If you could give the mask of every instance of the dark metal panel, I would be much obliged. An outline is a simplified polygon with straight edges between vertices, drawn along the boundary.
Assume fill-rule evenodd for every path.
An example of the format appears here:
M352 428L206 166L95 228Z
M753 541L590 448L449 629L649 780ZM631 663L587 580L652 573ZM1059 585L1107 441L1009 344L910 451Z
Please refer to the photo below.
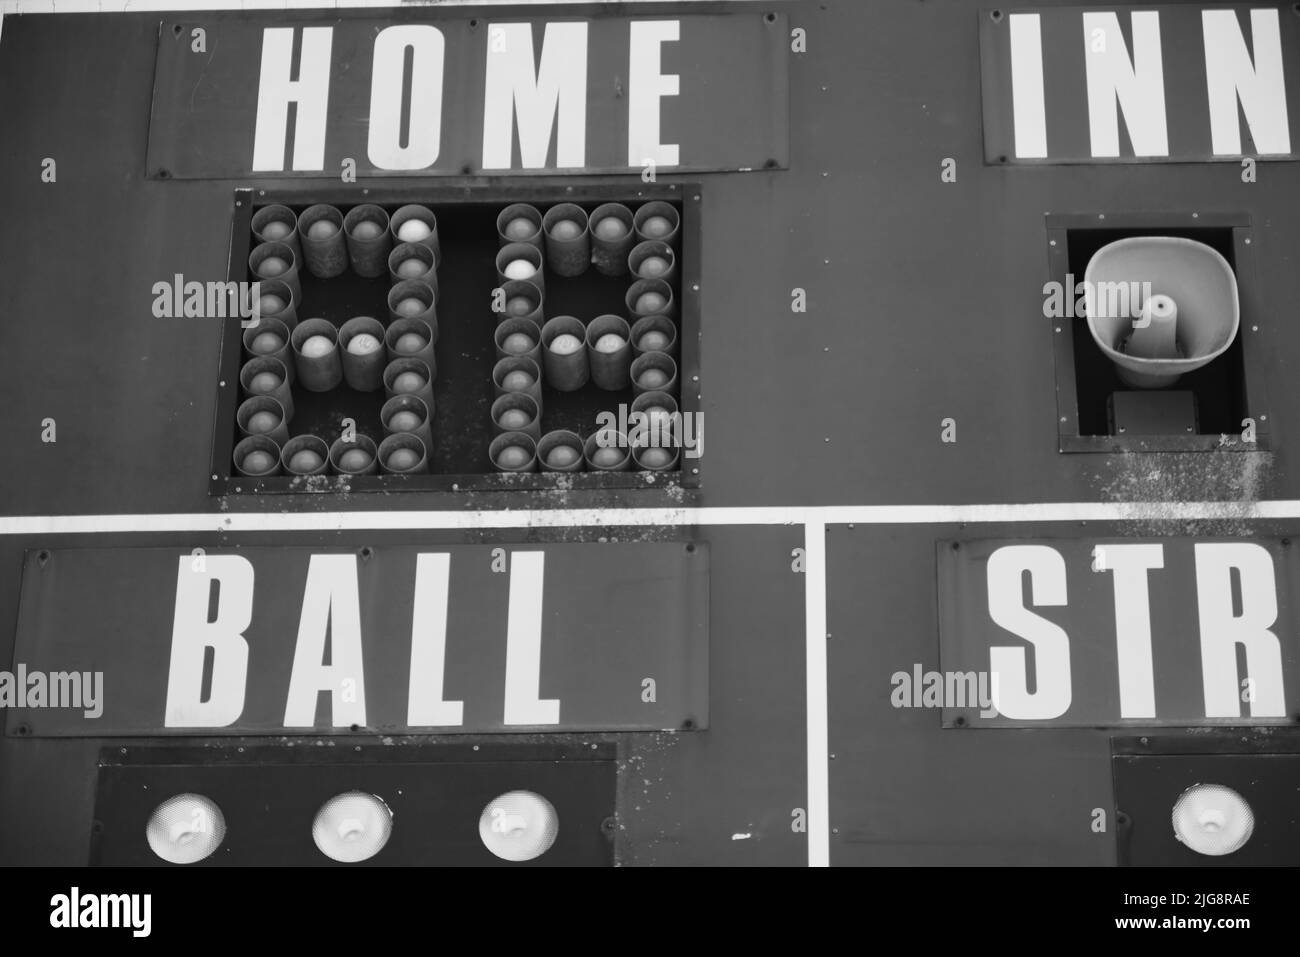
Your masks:
M1300 740L1292 733L1262 735L1246 731L1230 734L1201 734L1185 738L1149 737L1116 740L1113 761L1118 828L1115 832L1120 866L1234 867L1300 864L1300 815L1297 811L1297 797L1300 793ZM1209 856L1198 854L1177 838L1171 822L1173 807L1185 790L1197 784L1216 784L1233 789L1251 806L1255 828L1244 846L1229 855ZM1213 888L1195 888L1203 893L1218 890Z
M574 6L554 8L495 8L472 18L463 10L405 8L400 15L378 20L343 12L322 23L320 16L271 14L235 18L203 16L161 23L148 155L148 175L163 178L231 178L254 175L253 150L264 29L310 25L332 29L331 74L323 169L259 174L337 178L341 159L351 157L361 177L459 175L482 169L484 77L491 22L533 22L534 56L541 54L542 24L587 16L589 61L585 166L574 172L641 173L640 162L628 165L627 74L630 19L619 12ZM789 31L786 15L735 8L726 15L695 15L689 8L656 6L653 18L680 20L680 41L661 46L661 72L679 76L680 95L662 100L661 118L663 142L680 144L680 163L672 170L779 168L787 163L787 50ZM445 35L444 110L438 159L428 168L401 172L377 168L368 156L366 137L370 119L374 37L384 28L401 24L432 24ZM512 170L492 170L492 175L530 175L558 170L553 142L546 169L523 169L516 141ZM206 52L193 52L190 32L198 26L206 31Z
M338 794L356 789L379 797L393 814L393 831L383 848L360 866L510 866L487 850L479 836L479 816L493 799L508 791L527 790L543 795L554 806L559 824L554 846L525 866L608 866L614 862L616 770L612 746L482 747L363 748L324 757L311 748L147 749L125 753L107 749L100 763L90 855L92 866L168 866L150 851L144 829L154 808L175 794L198 793L214 801L224 817L226 836L215 853L196 866L337 866L317 849L312 838L312 818L326 801Z
M1300 341L1300 327L1279 321L1300 294L1300 272L1292 268L1300 224L1282 213L1300 202L1300 166L1262 163L1258 182L1247 185L1224 164L1016 167L982 165L977 14L968 4L940 1L876 9L854 2L788 8L817 41L816 54L790 55L793 166L788 170L704 177L700 307L709 330L700 353L709 370L698 392L709 430L708 479L684 503L712 505L1284 498L1300 498L1300 471L1289 467L1286 423L1300 420L1300 391L1291 388L1285 357ZM0 486L10 514L318 508L318 495L211 501L207 494L220 332L215 321L154 319L152 284L178 273L201 280L226 278L231 184L143 179L157 18L146 15L88 17L10 17L0 60L0 106L12 129L0 161L6 216L0 226L1 295L11 315L45 318L13 323L0 364L0 446L9 465ZM1044 212L1095 212L1099 206L1136 215L1223 211L1251 217L1273 451L1261 456L1059 454L1051 330L1042 321L1043 283L1050 279ZM681 505L669 492L412 493L402 508ZM107 249L100 233L60 227L88 210L123 229ZM37 364L28 357L48 354L47 330L60 330L59 360ZM41 444L39 422L48 415L59 421L59 444ZM39 183L43 155L60 158L58 184ZM788 311L794 287L808 290L809 314ZM957 443L939 441L941 419L957 418ZM957 182L940 182L942 158L958 161ZM390 508L392 503L352 496L348 508ZM77 282L68 282L64 258L83 264ZM73 69L58 66L69 49L78 51ZM538 177L537 184L576 185L560 177ZM245 185L273 189L279 180L253 180Z
M379 738L364 734L203 739L202 746L263 748L269 743L294 745L305 762L380 743L400 751L416 746L465 747L512 744L529 746L616 744L620 749L618 770L619 862L628 865L742 864L799 866L807 861L806 834L793 828L793 809L806 807L804 672L804 580L791 571L791 550L804 544L801 526L766 528L709 527L710 573L709 631L726 637L709 643L709 728L705 731L602 734L395 735ZM176 738L47 738L0 736L0 862L12 865L80 865L87 861L100 748L175 748ZM362 532L270 532L224 536L141 536L141 542L188 553L195 545L215 550L236 540L244 548L399 547L411 541L411 531ZM673 540L678 530L610 527L584 529L439 531L420 534L422 548L441 548L469 542L516 546L523 543ZM10 662L23 549L12 537L0 540L0 618L10 625L0 630L0 661ZM103 545L98 536L63 536L54 540L63 548Z
M1192 530L1186 522L1086 523L927 525L827 526L828 669L831 865L1108 865L1117 861L1110 733L1094 728L993 729L969 726L945 728L939 708L893 706L891 676L920 664L924 672L941 667L936 547L939 542L972 538L1127 540L1130 535L1182 534ZM1196 526L1198 535L1282 536L1296 533L1298 523L1243 523L1228 520ZM1217 736L1200 726L1181 736L1192 742ZM1244 732L1262 738L1288 733L1273 727ZM1095 809L1105 811L1105 830L1093 830ZM1294 651L1294 636L1288 632L1284 639ZM1133 736L1149 733L1134 727Z

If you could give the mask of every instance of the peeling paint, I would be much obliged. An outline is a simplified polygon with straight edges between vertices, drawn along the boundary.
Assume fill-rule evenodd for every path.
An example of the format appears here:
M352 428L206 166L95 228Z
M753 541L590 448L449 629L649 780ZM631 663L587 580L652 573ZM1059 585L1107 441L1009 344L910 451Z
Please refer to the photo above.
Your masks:
M1192 453L1132 453L1108 458L1110 470L1092 474L1101 497L1110 502L1170 503L1171 509L1169 518L1155 517L1127 524L1122 533L1135 536L1189 535L1212 536L1254 536L1259 530L1250 524L1255 518L1255 504L1271 495L1274 476L1274 456L1267 452L1224 451ZM1192 521L1176 516L1172 507L1184 502L1217 502L1222 504L1221 511L1206 518Z

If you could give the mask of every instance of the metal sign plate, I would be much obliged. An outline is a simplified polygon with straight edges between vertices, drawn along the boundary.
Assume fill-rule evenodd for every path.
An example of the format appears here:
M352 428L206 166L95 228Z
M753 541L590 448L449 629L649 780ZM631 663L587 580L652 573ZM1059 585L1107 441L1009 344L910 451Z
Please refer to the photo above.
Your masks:
M611 16L529 18L505 9L479 19L449 17L432 10L407 10L394 20L268 16L167 21L161 23L148 152L148 176L162 178L228 178L278 175L365 178L384 175L578 173L784 168L788 157L788 18L783 14L746 13L635 18Z
M1296 636L1297 563L1291 546L1278 539L1116 539L980 540L938 544L941 672L906 675L906 692L928 706L942 706L946 724L1013 727L1290 723L1299 705L1300 651Z
M4 708L9 735L291 734L341 730L463 732L690 729L707 727L708 552L706 545L666 542L516 546L382 547L349 550L273 547L188 552L164 548L66 549L27 553L11 687L20 696Z
M1061 163L1239 161L1242 157L1295 160L1300 137L1300 21L1288 4L1195 4L1128 6L985 9L980 14L985 157L987 163Z

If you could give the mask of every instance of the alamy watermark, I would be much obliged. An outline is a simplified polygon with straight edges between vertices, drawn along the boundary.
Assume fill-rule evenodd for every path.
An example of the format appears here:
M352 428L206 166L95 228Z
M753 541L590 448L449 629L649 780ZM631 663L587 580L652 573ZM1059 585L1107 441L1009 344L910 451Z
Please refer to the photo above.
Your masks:
M103 713L103 672L56 672L28 671L25 664L18 663L16 672L0 671L0 708L35 708L82 709L85 718L98 719Z
M1106 281L1093 283L1086 280L1075 281L1073 273L1067 273L1065 284L1055 280L1045 283L1043 287L1044 300L1043 313L1046 318L1080 318L1088 316L1090 307L1094 316L1101 318L1125 318L1133 320L1134 328L1143 328L1150 324L1150 315L1144 313L1143 306L1152 299L1152 284L1148 281Z
M56 894L50 898L51 911L49 921L52 928L131 928L133 937L148 937L151 932L151 893L103 894L81 893L79 887L73 886L68 894Z
M923 671L921 664L915 663L911 672L898 671L892 674L890 680L893 690L890 696L891 705L895 708L935 708L958 709L979 708L980 717L993 718L999 714L995 706L997 695L997 677L986 672Z
M176 273L171 281L160 281L153 284L153 315L157 318L241 318L241 328L252 328L259 324L261 316L261 294L259 282L186 281L183 274Z
M702 412L684 413L664 409L632 410L625 404L620 404L617 413L608 410L599 412L596 418L597 429L596 442L599 447L681 448L686 458L699 458L702 454Z

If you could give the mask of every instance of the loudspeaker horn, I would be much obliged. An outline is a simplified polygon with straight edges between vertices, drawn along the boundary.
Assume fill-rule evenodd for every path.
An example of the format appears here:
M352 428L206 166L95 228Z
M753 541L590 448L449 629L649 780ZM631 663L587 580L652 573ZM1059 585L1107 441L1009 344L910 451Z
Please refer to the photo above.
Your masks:
M1147 236L1120 239L1100 248L1089 261L1085 271L1086 316L1091 334L1101 350L1116 365L1119 376L1128 386L1150 389L1171 386L1183 374L1202 367L1226 351L1237 335L1240 317L1237 283L1231 266L1219 252L1204 243L1179 237Z

